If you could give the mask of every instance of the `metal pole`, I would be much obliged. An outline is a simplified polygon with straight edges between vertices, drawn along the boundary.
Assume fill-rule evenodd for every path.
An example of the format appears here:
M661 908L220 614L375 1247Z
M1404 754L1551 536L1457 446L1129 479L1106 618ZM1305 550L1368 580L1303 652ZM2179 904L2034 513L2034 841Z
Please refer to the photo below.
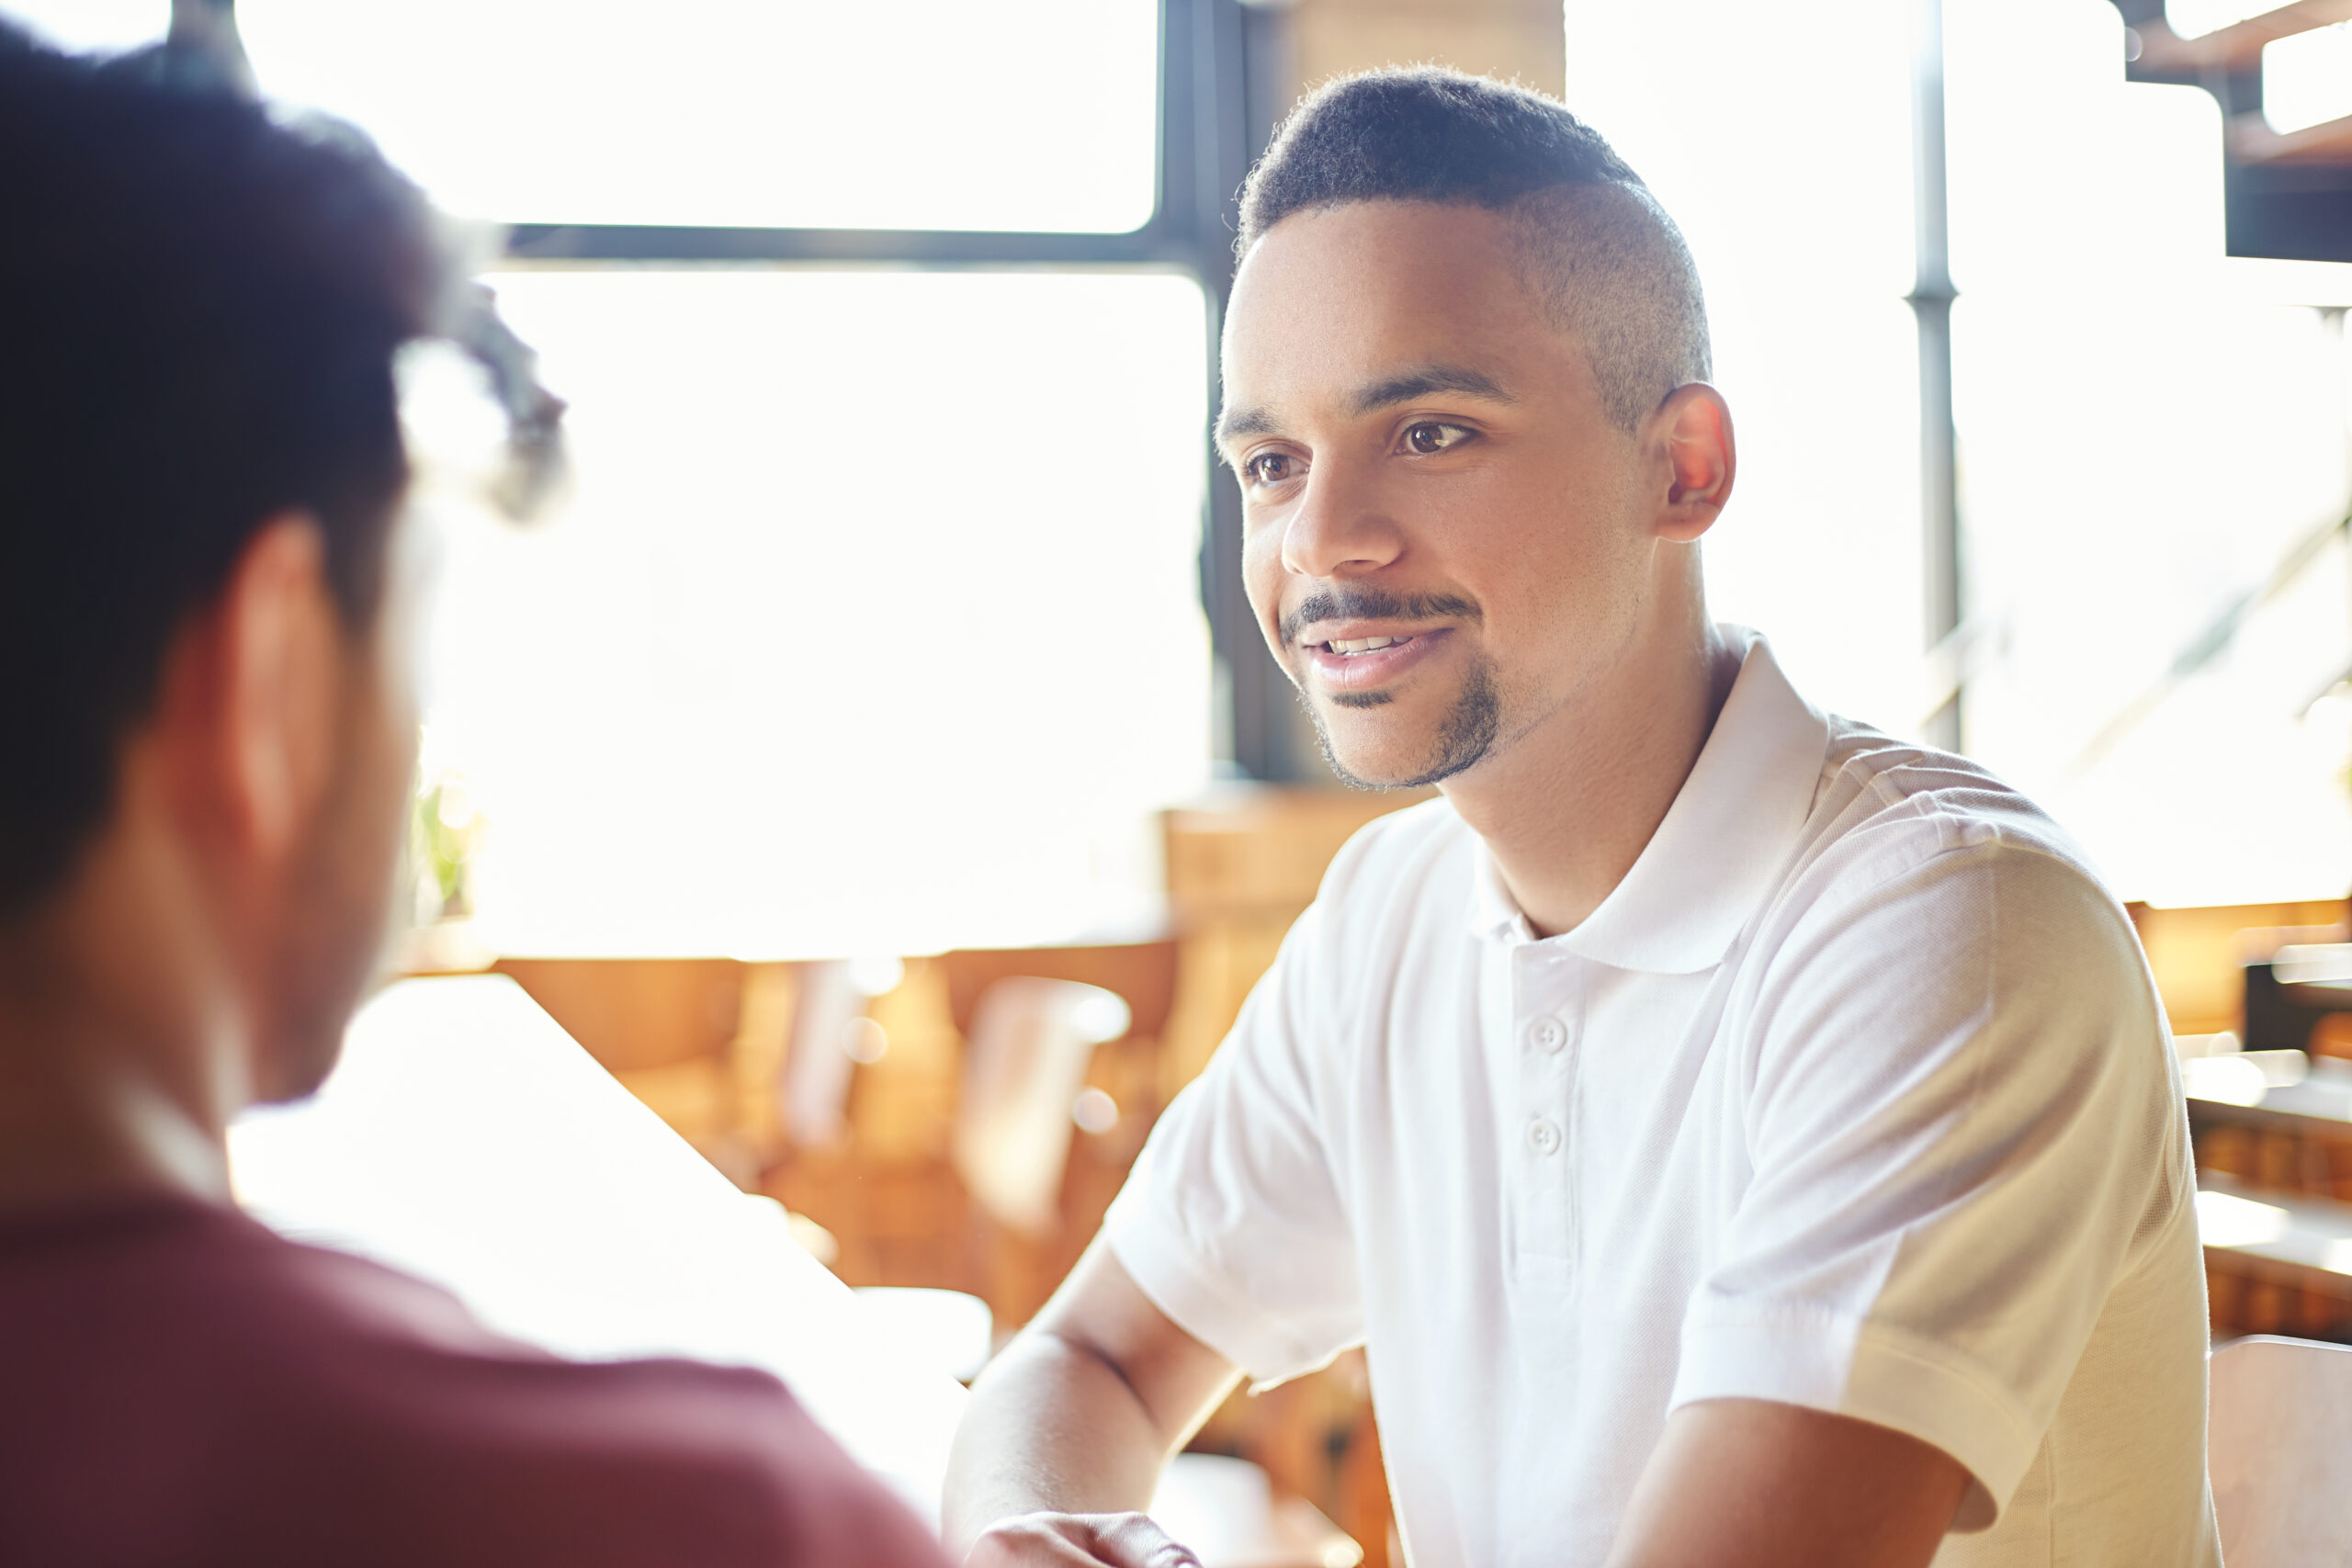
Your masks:
M1950 275L1945 134L1942 0L1917 0L1913 85L1917 263L1914 288L1908 298L1917 320L1918 337L1923 538L1922 548L1926 648L1937 650L1960 630L1963 609L1953 404L1951 307L1956 295ZM1955 683L1952 694L1927 721L1927 738L1932 745L1957 750L1962 743L1964 683Z

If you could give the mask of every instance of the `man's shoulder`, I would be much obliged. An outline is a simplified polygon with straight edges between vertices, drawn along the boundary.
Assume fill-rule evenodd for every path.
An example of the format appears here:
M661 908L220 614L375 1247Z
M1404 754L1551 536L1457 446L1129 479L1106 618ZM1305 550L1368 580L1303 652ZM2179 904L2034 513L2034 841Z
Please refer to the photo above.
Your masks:
M1865 884L1917 874L1929 863L1957 856L2001 863L2005 877L2018 894L2086 894L2112 904L2101 876L2072 837L2034 800L1973 759L1921 744L1899 740L1864 725L1833 717L1818 789L1793 871L1824 868L1847 881Z
M2153 990L2127 911L2073 838L2032 799L1972 759L1895 739L1850 721L1833 719L1818 791L1789 866L1751 929L1749 951L1766 975L1787 978L1859 960L1943 987L1980 982L2009 996L2033 995L2046 982L2105 996L2132 1015L2155 1019Z
M108 1551L69 1551L127 1526L78 1496L77 1476L105 1472L188 1506L175 1528L213 1535L254 1562L290 1562L306 1551L358 1562L385 1556L356 1544L361 1533L449 1562L766 1562L842 1535L837 1512L903 1547L865 1555L846 1539L806 1561L930 1562L922 1533L764 1372L677 1360L573 1363L492 1335L438 1288L361 1258L284 1241L232 1213L153 1215L97 1240L64 1236L29 1253L0 1247L0 1363L16 1395L0 1418L0 1510L57 1546L57 1562L108 1561Z
M1973 984L2013 998L2039 995L2054 987L2107 998L2120 1013L2159 1029L2153 990L2129 914L2072 837L2032 799L1971 759L1897 739L1849 721L1833 720L1819 790L1787 866L1749 926L1746 950L1759 985L1803 984L1867 967L1944 991Z
M1353 833L1335 856L1322 884L1320 897L1327 901L1418 890L1465 855L1476 836L1442 795L1375 818Z

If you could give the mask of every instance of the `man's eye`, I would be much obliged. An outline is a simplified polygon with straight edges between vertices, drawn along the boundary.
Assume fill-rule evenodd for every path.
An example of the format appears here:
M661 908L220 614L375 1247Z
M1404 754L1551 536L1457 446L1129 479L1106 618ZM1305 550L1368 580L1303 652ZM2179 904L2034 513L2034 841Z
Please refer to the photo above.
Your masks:
M1250 458L1246 466L1246 476L1258 484L1277 484L1295 476L1295 459L1286 454L1268 453Z
M1409 426L1404 434L1404 447L1414 455L1431 455L1456 446L1471 437L1473 434L1467 427L1437 422L1421 422Z

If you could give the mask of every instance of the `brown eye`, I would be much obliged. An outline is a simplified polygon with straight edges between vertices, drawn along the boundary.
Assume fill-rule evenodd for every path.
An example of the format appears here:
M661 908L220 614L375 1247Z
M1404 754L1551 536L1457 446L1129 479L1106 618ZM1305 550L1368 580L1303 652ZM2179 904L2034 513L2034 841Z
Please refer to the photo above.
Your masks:
M1465 427L1436 422L1421 422L1408 428L1405 434L1406 448L1415 455L1428 456L1451 448L1467 438L1470 433Z
M1250 459L1247 467L1249 477L1258 483L1266 484L1279 483L1291 477L1291 459L1287 454L1264 454Z

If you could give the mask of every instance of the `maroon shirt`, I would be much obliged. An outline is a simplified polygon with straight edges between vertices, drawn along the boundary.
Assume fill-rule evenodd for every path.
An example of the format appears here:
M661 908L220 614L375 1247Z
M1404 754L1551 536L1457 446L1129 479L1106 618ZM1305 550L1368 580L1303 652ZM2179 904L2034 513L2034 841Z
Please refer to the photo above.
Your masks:
M653 1565L940 1565L941 1552L921 1523L862 1472L765 1373L674 1360L571 1363L492 1336L439 1289L352 1257L286 1242L238 1213L189 1201L155 1199L0 1224L0 1564L167 1565L644 1568Z

